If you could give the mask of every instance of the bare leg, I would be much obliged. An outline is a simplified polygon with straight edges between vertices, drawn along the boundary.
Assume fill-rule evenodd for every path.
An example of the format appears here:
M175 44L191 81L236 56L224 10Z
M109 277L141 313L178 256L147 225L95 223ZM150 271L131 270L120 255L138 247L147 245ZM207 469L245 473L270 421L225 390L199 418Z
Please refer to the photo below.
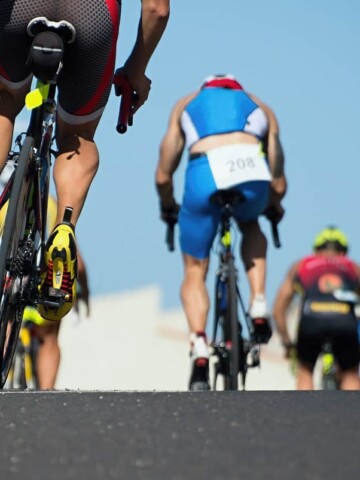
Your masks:
M209 354L205 332L209 307L209 298L205 282L208 269L209 259L200 260L185 254L183 256L185 272L184 279L181 290L181 296L184 309L189 325L190 333L191 373L189 384L189 390L209 390L208 367L208 362Z
M188 255L183 255L184 267L184 280L181 289L181 297L185 313L188 321L189 327L191 332L198 332L205 331L209 306L209 298L205 282L209 263L209 259L200 260Z
M358 368L354 368L354 369L347 370L342 372L341 375L341 380L340 389L343 390L360 390L360 381L359 377Z
M242 233L241 254L245 269L246 270L250 287L250 295L251 293L250 303L255 296L259 294L264 295L265 290L266 268L266 260L267 242L266 238L262 232L257 221L239 224Z
M0 140L1 138L0 147L0 172L3 168L6 161L8 152L11 146L13 131L15 119L16 117L23 107L26 93L29 91L30 83L24 87L14 90L9 89L0 83Z
M312 390L314 389L313 378L313 370L310 366L306 365L303 363L299 362L297 376L297 390Z
M39 336L42 342L39 348L37 358L37 369L39 388L42 390L54 389L55 384L60 361L60 349L58 343L58 335L60 324L59 322L53 324L55 325L48 327L38 327Z
M63 216L65 207L69 206L73 208L72 222L75 225L80 214L92 181L97 171L99 163L99 155L96 145L93 140L96 128L100 119L81 125L70 125L65 123L59 118L58 123L57 142L60 154L57 159L54 168L54 179L56 187L58 203L57 216L56 223L61 223Z

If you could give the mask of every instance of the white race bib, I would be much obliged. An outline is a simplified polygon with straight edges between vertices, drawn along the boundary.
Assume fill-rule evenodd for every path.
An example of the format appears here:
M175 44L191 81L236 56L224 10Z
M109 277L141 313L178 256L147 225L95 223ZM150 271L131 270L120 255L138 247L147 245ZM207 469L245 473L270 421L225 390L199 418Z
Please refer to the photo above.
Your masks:
M209 150L207 155L215 183L218 189L226 189L245 182L252 181L271 181L271 175L266 161L259 144L235 144L233 145L228 145Z

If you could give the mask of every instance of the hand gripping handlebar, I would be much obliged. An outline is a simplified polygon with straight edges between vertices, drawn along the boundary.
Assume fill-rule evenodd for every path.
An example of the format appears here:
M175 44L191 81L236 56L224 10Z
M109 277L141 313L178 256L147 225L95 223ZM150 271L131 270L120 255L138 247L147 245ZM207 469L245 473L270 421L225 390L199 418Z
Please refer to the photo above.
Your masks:
M137 97L136 93L127 78L121 71L117 70L114 76L114 80L115 92L116 96L122 96L120 107L118 120L117 124L116 129L118 133L122 134L126 132L128 126L132 126L133 122L133 116L134 108L136 101Z

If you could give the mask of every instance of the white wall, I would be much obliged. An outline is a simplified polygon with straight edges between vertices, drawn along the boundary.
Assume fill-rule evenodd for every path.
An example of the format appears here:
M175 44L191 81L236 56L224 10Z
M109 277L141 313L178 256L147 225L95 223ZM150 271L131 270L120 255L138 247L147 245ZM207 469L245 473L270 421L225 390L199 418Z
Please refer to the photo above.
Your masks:
M161 295L158 287L150 286L141 290L92 298L90 318L82 318L77 323L75 315L70 314L64 319L60 334L60 340L62 351L62 360L56 387L60 389L103 390L158 390L177 391L186 390L190 368L189 357L187 324L182 311L161 310ZM268 346L262 348L262 365L260 369L251 369L248 375L247 390L285 390L294 388L294 380L290 373L288 364L284 361L278 338L274 335Z

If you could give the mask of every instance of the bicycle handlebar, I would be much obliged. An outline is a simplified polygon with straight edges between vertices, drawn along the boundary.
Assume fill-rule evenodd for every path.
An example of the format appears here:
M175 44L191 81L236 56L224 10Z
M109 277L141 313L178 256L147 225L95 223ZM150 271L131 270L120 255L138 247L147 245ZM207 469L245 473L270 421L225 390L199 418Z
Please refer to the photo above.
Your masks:
M280 248L281 244L278 229L278 224L281 218L276 210L272 208L267 208L263 213L263 214L269 221L271 225L271 228L273 241L275 248Z
M169 222L167 223L166 238L166 243L170 252L172 252L175 250L174 241L174 236L175 222Z
M118 133L122 134L127 131L127 127L133 125L133 118L134 104L137 98L136 93L128 80L121 71L117 70L114 75L115 94L122 97L120 104L119 113L116 129Z
M278 223L275 219L271 219L271 217L269 220L271 224L272 235L273 241L275 248L279 248L281 247L280 236L279 238L278 226L277 228Z

